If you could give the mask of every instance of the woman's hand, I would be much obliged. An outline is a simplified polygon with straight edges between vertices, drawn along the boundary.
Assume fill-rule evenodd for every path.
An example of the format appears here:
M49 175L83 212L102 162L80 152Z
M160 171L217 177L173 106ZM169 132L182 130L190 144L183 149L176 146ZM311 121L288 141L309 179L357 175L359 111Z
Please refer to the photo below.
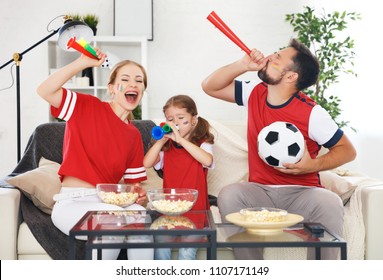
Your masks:
M147 199L146 192L140 185L140 183L135 183L137 184L134 184L133 192L138 193L138 197L136 201L137 204L142 205L146 205L147 203Z
M83 54L81 55L79 59L81 60L84 65L83 67L85 68L94 67L98 67L102 65L104 63L107 55L100 50L101 49L95 48L94 49L96 52L98 59L96 58L92 58Z

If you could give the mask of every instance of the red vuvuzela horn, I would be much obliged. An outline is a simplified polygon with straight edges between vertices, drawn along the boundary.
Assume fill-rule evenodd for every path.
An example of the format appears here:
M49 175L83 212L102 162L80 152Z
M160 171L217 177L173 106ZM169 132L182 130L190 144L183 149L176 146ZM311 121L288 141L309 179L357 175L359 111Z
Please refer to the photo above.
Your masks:
M67 48L72 48L78 51L79 52L83 53L85 55L94 59L97 59L97 57L92 54L83 47L77 42L75 37L73 37L68 41L67 46Z
M207 19L214 25L231 40L244 51L245 51L249 56L251 51L235 34L222 20L213 10L208 16Z

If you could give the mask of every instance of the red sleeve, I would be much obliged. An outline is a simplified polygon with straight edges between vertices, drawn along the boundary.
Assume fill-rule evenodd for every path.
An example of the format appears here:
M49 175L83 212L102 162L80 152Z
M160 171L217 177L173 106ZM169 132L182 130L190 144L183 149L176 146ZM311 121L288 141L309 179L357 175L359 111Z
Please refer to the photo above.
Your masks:
M144 166L143 167L144 151L141 136L138 130L137 131L137 136L134 142L136 144L134 149L131 150L135 152L133 152L132 155L129 165L125 171L124 176L124 182L132 184L133 183L137 183L143 181L145 181L147 178L146 170Z
M57 108L52 106L50 107L52 116L59 119L66 121L68 121L71 117L74 111L79 94L75 92L62 88L63 93L61 103L59 107Z
M55 106L50 106L51 114L53 117L58 118L58 115L59 117L61 111L62 111L65 101L67 97L67 90L64 88L62 88L62 98L61 103L59 108L53 107Z

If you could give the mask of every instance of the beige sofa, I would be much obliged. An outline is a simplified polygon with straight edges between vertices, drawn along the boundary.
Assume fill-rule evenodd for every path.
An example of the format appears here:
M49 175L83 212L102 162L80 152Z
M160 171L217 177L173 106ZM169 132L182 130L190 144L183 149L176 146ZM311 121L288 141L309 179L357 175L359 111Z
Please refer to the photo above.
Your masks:
M348 259L378 259L383 260L383 224L380 219L383 212L383 182L369 177L363 174L356 173L345 169L321 172L321 178L325 187L339 194L345 202L345 219L344 230L347 243ZM223 122L209 120L213 127L216 137L215 152L216 168L209 172L209 193L217 196L221 187L231 183L246 180L247 176L247 159L246 128L245 123ZM0 220L2 224L0 231L0 259L52 259L36 240L31 231L21 217L20 210L20 192L18 188L13 188L9 186L0 188ZM265 259L305 259L305 249L277 249L265 249ZM153 170L148 170L149 178L144 187L149 188L161 186L161 180ZM218 259L234 259L230 248L218 250ZM211 207L216 222L221 221L217 207ZM205 258L203 250L200 250L198 257Z

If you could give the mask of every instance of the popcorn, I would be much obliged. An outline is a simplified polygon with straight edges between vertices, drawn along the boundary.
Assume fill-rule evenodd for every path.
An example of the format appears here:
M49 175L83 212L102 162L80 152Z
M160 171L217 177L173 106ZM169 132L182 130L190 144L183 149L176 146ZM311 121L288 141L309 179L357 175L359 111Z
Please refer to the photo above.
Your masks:
M266 209L260 210L261 211L256 211L245 209L243 209L239 212L244 216L246 221L253 222L280 222L285 221L287 213L287 212L283 210L279 211L270 211Z
M152 204L155 208L158 211L162 213L172 214L183 213L191 209L193 205L193 202L186 200L169 200L164 199L160 200L157 200L152 202Z
M195 228L195 226L191 220L185 217L181 216L162 216L160 217L154 221L150 227L152 229L161 229L166 228L164 229L184 228L191 228L191 229Z
M138 197L138 193L127 192L119 193L111 192L99 191L98 195L103 202L120 206L127 206L132 204L136 201Z

